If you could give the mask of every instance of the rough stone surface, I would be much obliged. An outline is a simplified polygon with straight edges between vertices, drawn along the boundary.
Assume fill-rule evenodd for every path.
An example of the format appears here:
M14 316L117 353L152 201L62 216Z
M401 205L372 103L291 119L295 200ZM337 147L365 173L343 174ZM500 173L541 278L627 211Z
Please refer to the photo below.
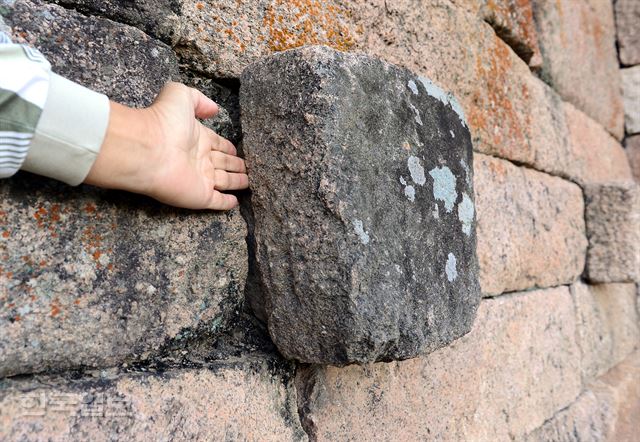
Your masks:
M70 189L29 174L20 174L10 180L3 180L0 190L1 225L0 254L2 265L0 282L0 376L81 366L108 366L127 360L148 357L170 341L200 333L215 333L225 327L227 317L241 303L246 271L245 224L237 211L227 215L176 211L138 197L84 187Z
M529 68L495 33L491 27L460 7L455 7L445 0L409 0L394 2L379 0L351 2L350 15L361 27L362 33L354 34L357 48L426 76L454 94L460 101L467 115L475 151L515 161L558 175L564 174L561 166L567 163L566 129L560 96L531 73Z
M476 204L478 215L478 255L480 266L480 279L483 295L492 295L535 287L546 287L573 282L583 271L586 246L583 197L579 186L562 179L529 169L518 167L509 162L477 153L474 159Z
M5 20L12 28L14 41L30 44L39 49L50 61L55 72L108 96L115 101L132 106L146 106L151 103L162 86L173 78L178 78L177 60L169 47L133 27L117 24L105 19L90 17L36 0L19 0L3 13Z
M621 282L640 281L640 186L633 183L625 185L590 185L585 188L585 216L589 245L587 253L586 276L593 282Z
M536 67L541 60L532 9L530 0L451 0L455 4L464 7L478 14L493 27L499 37L504 41L527 63L532 67Z
M625 129L628 134L640 134L640 66L636 66L621 70L624 105L625 117Z
M309 45L324 44L340 50L347 50L353 47L353 35L356 27L349 22L348 11L333 0L262 0L252 1L220 0L205 0L200 2L180 0L180 25L176 27L174 36L175 48L182 60L197 71L224 78L237 77L248 64L260 57L279 51Z
M636 306L636 289L635 284L611 284L589 285L577 283L571 286L571 291L576 309L576 321L578 344L581 351L582 359L581 366L585 383L593 380L620 362L636 349L640 344L640 320Z
M640 2L633 0L615 0L614 4L615 10L617 37L619 56L621 64L629 66L640 64L640 28L637 23L640 23Z
M175 32L180 26L179 19L180 7L183 0L129 0L125 1L115 0L50 0L66 7L75 9L85 14L98 15L106 17L115 21L132 25L157 38L161 39L169 44L175 39Z
M568 442L601 441L610 441L614 442L625 441L631 442L637 440L637 426L640 413L640 384L637 380L640 376L640 353L636 352L592 384L576 401L567 408L558 412L542 426L527 436L526 441L564 441Z
M640 184L640 134L631 137L627 137L625 141L625 149L632 173L636 182Z
M567 102L563 104L568 133L568 139L566 155L558 155L562 160L558 169L558 173L582 185L591 184L618 183L628 183L633 181L633 176L631 172L628 159L623 148L602 126Z
M579 353L575 340L574 310L568 288L560 287L482 300L473 331L454 343L427 356L407 361L340 368L331 367L311 369L297 373L298 397L303 423L309 434L320 440L502 440L517 439L539 427L558 410L572 403L580 391Z
M586 0L582 1L566 0L551 1L545 0L532 0L539 43L543 59L542 67L540 71L541 78L550 85L566 100L570 102L601 124L619 140L623 135L623 109L620 93L620 80L615 43L615 29L612 2L597 0Z
M473 201L473 164L471 140L461 111L455 99L434 86L430 81L371 57L341 53L325 47L312 47L282 53L250 66L242 76L241 101L245 149L252 178L257 262L264 283L269 329L276 345L285 356L307 362L340 364L409 358L439 348L469 331L479 300L475 246L475 209Z
M175 49L186 65L215 77L238 77L245 66L260 57L275 52L310 44L325 44L341 50L359 51L374 55L427 77L457 97L466 113L476 151L514 160L554 174L564 176L560 166L567 164L566 128L560 98L553 90L531 74L529 67L481 18L493 11L497 22L512 16L508 12L521 3L525 8L515 8L527 16L524 0L458 0L456 5L446 0L404 0L391 2L383 0L350 1L326 0L265 0L239 3L228 0L210 0L205 2L187 2L183 4L180 21L181 36Z
M114 373L104 370L93 378L74 379L48 376L22 380L5 380L0 382L0 440L49 440L53 441L80 440L102 441L125 440L194 440L295 441L307 440L298 420L292 383L286 375L268 368L266 363L218 364L212 368L172 370L161 373Z
M200 78L188 73L179 73L177 57L170 47L152 38L135 28L100 18L84 16L57 6L36 1L20 0L3 13L8 23L13 25L13 38L17 41L31 44L43 52L51 63L55 72L94 90L106 94L112 100L134 107L144 107L150 105L164 84L170 80L181 81L202 91L220 105L220 115L205 123L223 136L235 142L240 139L238 99L236 92L209 79ZM141 21L143 12L152 9L162 12L166 4L144 0L128 3L117 2L119 6L109 3L78 0L76 5L81 11L86 8L102 10L108 16L121 19L138 10L136 17ZM146 15L145 23L150 23L151 18ZM87 29L90 35L87 39Z
M150 357L166 344L193 334L215 334L226 327L227 319L242 302L242 292L247 270L244 222L237 211L228 215L171 210L141 197L96 189L86 186L75 188L27 174L18 174L14 178L0 181L0 258L0 330L0 376L71 367L112 365L127 360ZM129 105L143 106L149 103L166 80L177 74L177 63L168 47L150 38L137 29L98 18L88 18L55 5L24 1L20 1L2 11L16 39L32 43L48 57L57 72Z

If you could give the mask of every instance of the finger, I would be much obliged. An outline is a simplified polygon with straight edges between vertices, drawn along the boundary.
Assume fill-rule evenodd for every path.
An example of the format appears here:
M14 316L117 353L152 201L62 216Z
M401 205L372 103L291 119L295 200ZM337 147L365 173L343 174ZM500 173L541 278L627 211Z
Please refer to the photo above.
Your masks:
M231 173L221 170L215 170L214 175L214 188L220 190L238 190L247 188L249 184L247 174L241 173Z
M244 160L236 156L227 154L217 151L211 151L211 160L214 168L224 170L228 172L233 172L246 173L246 166Z
M223 152L227 154L233 155L237 155L237 151L235 147L231 142L217 134L216 132L205 126L202 126L208 140L211 150Z
M209 208L216 210L229 210L234 208L239 204L236 196L222 193L218 191L214 191L213 195L210 202Z
M195 116L198 118L205 119L210 118L218 114L219 108L217 104L198 90L193 88L189 88L191 94L194 107Z

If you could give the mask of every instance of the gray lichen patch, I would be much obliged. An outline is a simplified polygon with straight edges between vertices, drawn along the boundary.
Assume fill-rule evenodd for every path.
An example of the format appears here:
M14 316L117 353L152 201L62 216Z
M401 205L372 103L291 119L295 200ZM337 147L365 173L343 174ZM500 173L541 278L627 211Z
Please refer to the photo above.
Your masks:
M451 212L452 211L458 196L456 189L456 178L447 166L443 166L441 167L437 167L431 170L429 174L433 179L433 195L436 200L443 201L447 212Z
M445 270L447 276L448 282L452 282L456 279L458 275L457 270L457 261L455 256L453 253L449 253L447 259Z
M270 335L283 356L305 362L337 365L407 359L436 349L469 332L480 297L474 219L463 196L460 215L454 208L461 195L473 196L473 188L463 164L473 165L471 135L450 104L425 92L412 73L367 56L337 52L323 47L309 47L275 54L246 69L241 80L242 125L247 163L252 173L252 200L255 217L256 262L264 289L264 309Z
M475 213L474 204L466 193L463 193L462 200L458 206L458 217L462 225L462 230L466 235L470 235Z
M410 174L413 181L417 184L423 186L426 182L426 178L423 166L421 164L420 159L415 156L409 156L407 163Z

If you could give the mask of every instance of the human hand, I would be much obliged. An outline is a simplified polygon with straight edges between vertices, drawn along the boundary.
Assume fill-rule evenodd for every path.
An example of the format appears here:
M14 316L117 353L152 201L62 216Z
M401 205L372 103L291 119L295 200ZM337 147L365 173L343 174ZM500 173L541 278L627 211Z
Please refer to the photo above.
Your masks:
M236 197L223 191L248 188L248 179L244 161L238 157L235 147L228 141L200 123L197 118L206 119L218 114L218 106L200 92L178 83L170 83L165 86L151 106L145 109L133 109L112 102L109 125L101 150L84 183L101 187L119 189L147 195L167 204L183 208L227 210L239 205Z

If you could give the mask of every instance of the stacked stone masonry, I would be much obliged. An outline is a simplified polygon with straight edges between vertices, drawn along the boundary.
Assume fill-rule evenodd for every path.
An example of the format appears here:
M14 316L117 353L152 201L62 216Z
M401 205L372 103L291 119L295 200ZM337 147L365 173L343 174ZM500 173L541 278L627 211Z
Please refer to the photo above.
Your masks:
M174 80L194 85L222 104L221 116L207 124L240 144L239 78L248 65L277 51L322 44L342 51L362 52L406 68L456 95L465 112L472 140L479 275L483 297L470 333L435 352L404 361L339 367L291 363L276 351L265 328L245 303L245 284L251 273L253 219L248 195L241 195L243 209L224 214L173 210L142 197L84 186L72 188L24 173L0 182L0 434L2 440L473 440L634 440L640 418L640 312L639 190L633 179L640 180L640 131L638 127L638 1L450 0L197 0L51 0L0 0L1 29L41 50L59 73L131 106L147 106L165 81Z

